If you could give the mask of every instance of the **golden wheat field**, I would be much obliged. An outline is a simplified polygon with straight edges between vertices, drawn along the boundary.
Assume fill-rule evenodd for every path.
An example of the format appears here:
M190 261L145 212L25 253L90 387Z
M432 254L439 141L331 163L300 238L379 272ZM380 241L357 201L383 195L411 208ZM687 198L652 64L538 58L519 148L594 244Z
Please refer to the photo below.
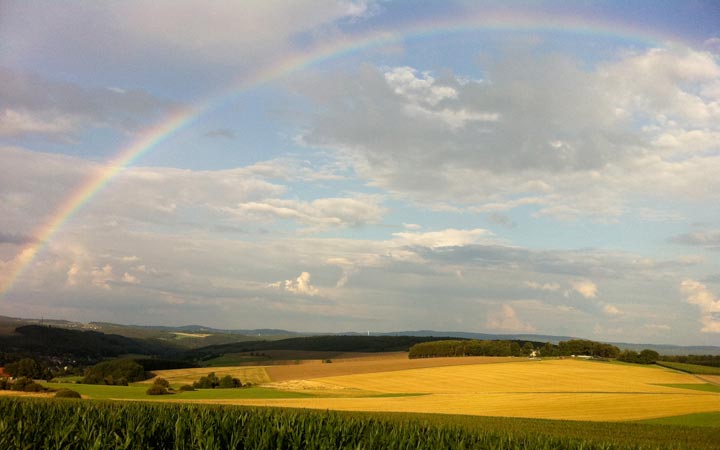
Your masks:
M442 366L411 368L398 363L395 370L318 377L298 365L295 379L288 379L289 373L282 374L285 380L265 384L274 388L317 394L314 398L219 400L213 402L240 404L357 411L418 412L578 420L601 421L637 420L701 412L720 411L720 393L707 392L664 386L668 384L699 384L703 382L693 376L662 368L572 360L559 360L502 362L478 364L464 364L468 360L458 359L436 362ZM161 376L173 379L169 373Z

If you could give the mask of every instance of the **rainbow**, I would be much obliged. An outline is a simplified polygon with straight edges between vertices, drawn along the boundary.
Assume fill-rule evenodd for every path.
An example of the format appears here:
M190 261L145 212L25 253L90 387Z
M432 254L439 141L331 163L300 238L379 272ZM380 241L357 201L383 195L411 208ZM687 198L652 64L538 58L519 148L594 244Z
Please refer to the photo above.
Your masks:
M226 88L205 98L189 107L178 108L158 123L144 130L132 144L123 149L100 169L92 175L70 196L60 205L45 223L34 232L34 241L23 248L6 269L4 278L0 278L0 297L6 294L39 253L70 218L86 204L114 178L140 157L158 146L205 114L230 102L249 90L292 73L323 62L366 49L376 48L408 39L431 37L437 35L475 31L502 32L558 32L610 38L621 38L648 44L671 42L685 43L678 36L649 29L643 29L623 24L581 19L576 17L537 14L523 15L516 12L486 14L482 16L440 19L404 24L390 31L374 31L335 40L331 43L314 47L309 50L288 55L248 76L247 74Z

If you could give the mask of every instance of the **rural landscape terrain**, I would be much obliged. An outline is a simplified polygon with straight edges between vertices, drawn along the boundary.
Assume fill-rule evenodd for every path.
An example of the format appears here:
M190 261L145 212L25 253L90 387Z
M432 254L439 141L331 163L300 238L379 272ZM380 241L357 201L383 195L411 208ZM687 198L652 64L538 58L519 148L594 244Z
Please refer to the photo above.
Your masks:
M0 450L450 449L525 450L720 450L720 0L0 0Z
M196 414L212 422L242 415L264 417L258 428L291 427L297 421L310 428L291 438L277 430L251 446L250 429L223 429L206 448L227 448L226 437L250 448L329 448L327 440L309 444L313 421L340 429L384 427L383 438L371 439L368 431L343 437L347 443L330 447L384 448L395 445L387 433L417 434L416 439L427 440L427 434L460 433L457 442L504 442L503 448L535 448L541 442L549 448L574 448L581 443L589 448L715 448L720 436L720 347L707 347L708 355L662 356L652 350L637 351L581 339L551 342L508 339L484 340L435 336L300 335L282 330L267 330L261 339L229 330L158 329L108 324L52 323L3 317L2 354L5 378L0 393L1 446L32 443L32 427L43 425L24 421L28 428L17 428L17 414L63 415L63 405L99 422L106 414L153 414L154 426L143 422L141 436L115 436L136 446L158 438L157 448L172 447L181 437L152 435L162 421L177 421L182 413L191 439L207 439L207 430L195 436L192 423ZM81 449L99 436L67 431L46 437L43 445ZM97 329L109 329L126 334L104 334ZM440 445L430 439L424 448ZM60 341L64 348L52 349Z

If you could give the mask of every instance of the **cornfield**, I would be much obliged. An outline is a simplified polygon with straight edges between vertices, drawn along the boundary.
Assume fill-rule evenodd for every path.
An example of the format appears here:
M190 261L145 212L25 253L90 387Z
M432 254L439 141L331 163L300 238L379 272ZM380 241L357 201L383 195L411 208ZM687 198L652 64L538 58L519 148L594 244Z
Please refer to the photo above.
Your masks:
M410 419L395 421L378 418L299 410L261 409L199 405L182 405L39 399L1 398L0 403L0 449L179 449L197 450L224 449L501 449L605 449L656 448L540 435L474 430L454 425L437 425Z

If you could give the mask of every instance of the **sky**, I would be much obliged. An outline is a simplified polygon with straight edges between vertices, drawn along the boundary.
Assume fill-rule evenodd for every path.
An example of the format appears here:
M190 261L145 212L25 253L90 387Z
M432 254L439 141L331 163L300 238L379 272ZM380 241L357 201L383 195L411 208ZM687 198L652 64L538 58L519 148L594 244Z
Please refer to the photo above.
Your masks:
M150 325L199 324L223 329L281 328L309 332L432 330L562 335L617 342L720 345L720 5L715 1L395 1L371 0L62 2L6 0L0 3L0 315Z

